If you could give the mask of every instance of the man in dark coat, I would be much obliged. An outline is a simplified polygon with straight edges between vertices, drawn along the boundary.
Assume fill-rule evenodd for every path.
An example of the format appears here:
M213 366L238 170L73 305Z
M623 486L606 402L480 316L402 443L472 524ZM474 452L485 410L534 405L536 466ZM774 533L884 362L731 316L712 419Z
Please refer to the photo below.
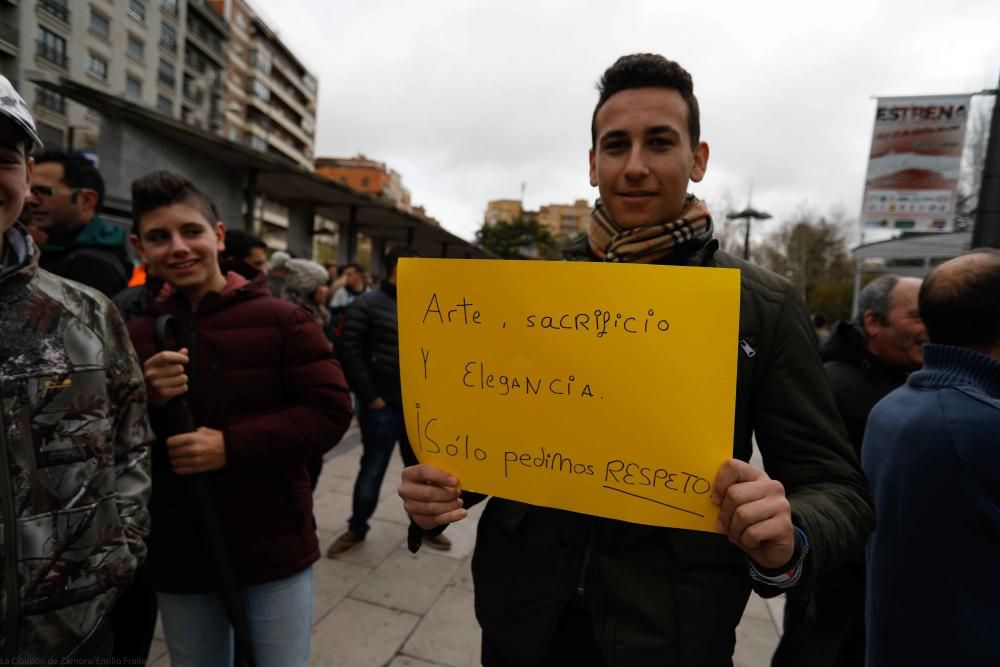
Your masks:
M360 404L359 419L364 450L353 493L352 512L347 529L328 548L327 557L336 558L363 542L370 527L368 522L376 508L382 481L397 441L405 465L411 466L417 463L406 432L403 414L399 364L396 288L396 271L399 258L418 256L411 248L395 247L386 254L384 263L388 276L377 289L366 292L355 298L347 310L346 322L340 341L340 356L350 386ZM441 534L427 537L426 543L440 550L450 550L451 542Z
M1000 249L981 249L944 263L929 274L919 293L919 310L931 341L924 348L924 367L908 376L907 383L876 404L870 416L862 454L879 520L867 550L868 591L866 604L868 665L883 667L919 665L956 665L982 667L1000 665L1000 578L995 571L1000 560L1000 392Z
M922 346L926 339L926 332L918 311L917 300L921 279L886 275L871 281L859 294L859 318L857 322L839 322L821 348L825 368L832 385L839 412L846 425L849 439L859 457L869 413L878 401L905 382L907 375L922 365ZM816 582L811 609L808 601L795 590L788 592L784 615L784 632L772 661L772 667L796 667L800 665L839 667L864 667L864 615L865 579L863 550L857 550L847 564Z
M817 574L836 567L845 555L861 548L873 524L871 503L857 458L850 447L816 348L813 330L800 295L787 280L718 250L706 205L688 192L688 184L704 178L709 156L708 145L700 140L699 114L691 77L681 66L656 55L640 54L620 58L602 77L591 129L590 179L601 192L586 236L567 250L569 259L737 268L741 271L739 338L731 342L738 357L733 453L714 479L712 498L720 507L718 534L639 525L493 498L481 517L473 566L477 616L483 629L483 664L489 666L566 664L713 667L731 664L736 628L752 588L769 597L796 585L808 587ZM446 471L427 464L405 468L399 493L416 525L432 534L465 517L476 497L459 493L460 481ZM768 472L749 465L755 434Z

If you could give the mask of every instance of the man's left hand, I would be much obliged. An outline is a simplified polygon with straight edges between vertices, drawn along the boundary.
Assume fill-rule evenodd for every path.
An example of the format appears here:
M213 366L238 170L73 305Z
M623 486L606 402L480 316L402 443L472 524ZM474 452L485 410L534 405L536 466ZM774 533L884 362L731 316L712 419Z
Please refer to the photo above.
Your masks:
M712 495L712 502L721 506L717 529L724 534L760 566L769 569L782 567L791 561L796 547L790 506L781 483L768 477L765 472L743 461L731 459L722 465L717 475Z
M217 470L223 467L226 462L225 447L223 433L217 430L202 427L193 432L175 435L167 439L166 443L172 468L177 475L186 475Z

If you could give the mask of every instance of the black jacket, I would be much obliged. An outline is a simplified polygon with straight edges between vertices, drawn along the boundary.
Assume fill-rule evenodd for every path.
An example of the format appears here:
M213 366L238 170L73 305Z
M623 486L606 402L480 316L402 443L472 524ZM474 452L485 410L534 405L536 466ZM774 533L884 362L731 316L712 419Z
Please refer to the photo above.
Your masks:
M714 667L731 664L735 634L752 586L745 555L722 535L633 524L493 498L480 519L473 565L477 616L487 638L517 664L532 665L542 656L560 617L580 586L584 589L598 643L607 665L658 665L666 667ZM717 242L711 241L691 258L688 264L741 269L740 333L732 348L738 359L733 456L749 461L754 433L769 475L784 484L795 522L807 535L811 546L800 585L808 588L817 574L836 568L848 554L861 550L874 522L871 500L857 459L849 444L823 369L804 303L789 281L717 250ZM566 250L570 260L594 261L585 239ZM762 595L773 596L780 590L755 586Z
M363 407L379 396L387 403L396 406L402 405L398 344L398 323L396 293L396 285L384 280L378 289L369 291L356 298L347 309L343 333L338 343L341 362L350 387Z
M125 249L125 232L120 228L96 216L88 224L81 228L74 238L66 245L57 245L51 242L42 248L40 267L59 276L94 288L111 298L126 288L132 272L132 266Z
M859 457L867 419L874 405L890 392L906 382L906 373L889 367L866 351L863 332L857 323L838 322L830 336L821 347L821 352L833 389L838 408L847 428L849 438Z

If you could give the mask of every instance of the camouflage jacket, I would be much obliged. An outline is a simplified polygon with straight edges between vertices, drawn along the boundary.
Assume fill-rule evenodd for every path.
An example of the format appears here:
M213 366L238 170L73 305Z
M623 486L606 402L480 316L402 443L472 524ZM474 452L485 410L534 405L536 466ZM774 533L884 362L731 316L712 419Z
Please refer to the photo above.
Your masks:
M16 225L6 234L0 276L0 519L0 568L3 584L0 599L0 657L70 658L102 622L145 554L143 538L149 527L147 504L150 488L148 444L153 438L147 417L144 380L126 330L113 304L96 291L38 269L38 252L22 227Z

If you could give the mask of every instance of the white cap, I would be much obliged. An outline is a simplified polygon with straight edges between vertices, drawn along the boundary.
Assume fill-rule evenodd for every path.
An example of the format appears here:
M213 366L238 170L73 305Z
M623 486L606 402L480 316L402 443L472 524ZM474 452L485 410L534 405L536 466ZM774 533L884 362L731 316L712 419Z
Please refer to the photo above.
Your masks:
M32 115L24 101L7 78L0 76L0 114L13 122L25 134L32 143L35 150L41 149L43 145L37 133Z

